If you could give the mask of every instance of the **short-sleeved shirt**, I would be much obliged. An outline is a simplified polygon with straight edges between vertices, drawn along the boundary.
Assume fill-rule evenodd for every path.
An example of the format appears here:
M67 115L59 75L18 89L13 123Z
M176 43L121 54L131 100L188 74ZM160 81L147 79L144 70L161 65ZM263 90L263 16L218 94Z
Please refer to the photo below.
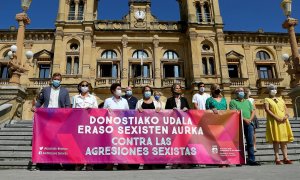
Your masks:
M249 100L242 99L244 100L240 101L236 99L230 101L229 108L232 110L242 110L242 114L243 118L250 119L251 117L252 111L254 110L253 106Z
M98 106L98 104L95 96L90 94L87 94L89 95L85 97L80 94L79 95L75 95L73 98L73 104L72 102L73 106L71 107L76 108L97 108Z
M214 109L214 108L218 110L227 110L227 103L225 98L223 97L220 102L219 102L212 97L211 97L207 99L206 102L206 109Z
M49 103L48 108L59 108L59 98L60 88L53 88L52 86L50 94L50 99Z
M129 98L125 97L127 96L122 96L123 98L127 100L129 107L129 109L135 109L136 107L136 103L137 105L138 99L136 97L132 96Z
M121 97L120 99L115 99L115 97L110 97L112 98L107 98L104 103L104 107L103 108L115 109L118 110L118 109L121 110L129 110L129 106L127 100Z
M201 96L199 93L197 93L195 94L194 95L192 99L192 103L197 103L197 105L199 110L206 110L206 105L205 107L206 101L210 96L209 94L205 93L204 92Z

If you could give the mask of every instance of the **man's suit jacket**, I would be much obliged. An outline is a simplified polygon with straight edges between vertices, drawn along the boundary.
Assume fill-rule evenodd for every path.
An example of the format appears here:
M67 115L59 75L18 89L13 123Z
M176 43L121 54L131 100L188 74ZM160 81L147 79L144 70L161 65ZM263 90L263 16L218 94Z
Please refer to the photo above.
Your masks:
M170 97L172 98L168 98L166 104L165 109L172 109L178 107L176 106L175 97ZM187 99L185 97L181 97L180 99L181 103L181 108L180 106L181 111L185 106L187 109L190 109Z
M51 90L51 85L50 87L46 87L41 90L43 91L41 91L38 99L35 106L37 108L42 107L42 106L46 108L49 106ZM70 108L70 99L68 90L62 87L60 87L60 89L58 101L59 108Z

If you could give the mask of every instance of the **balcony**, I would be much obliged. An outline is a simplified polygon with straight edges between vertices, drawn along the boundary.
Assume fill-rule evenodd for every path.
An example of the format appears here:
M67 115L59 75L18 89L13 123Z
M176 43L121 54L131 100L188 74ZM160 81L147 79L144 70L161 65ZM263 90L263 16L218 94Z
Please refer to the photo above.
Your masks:
M265 88L271 84L273 84L279 87L282 87L282 81L285 79L281 78L276 78L278 79L258 79L257 82L257 87L260 88Z
M143 87L147 85L151 87L153 86L153 79L149 78L134 78L129 80L129 85L135 87Z
M181 85L183 89L185 86L185 79L183 78L163 78L162 82L162 86L165 87L170 87L174 84L176 83Z
M97 78L95 82L95 86L96 88L109 87L112 85L110 84L116 83L120 83L121 81L121 80L117 78L113 78L109 77L110 78L104 77L106 78Z
M0 79L0 85L8 85L9 83L9 79Z
M49 86L50 80L52 78L29 78L30 83L29 86L31 88L42 88L48 86Z
M234 87L242 87L249 86L249 83L248 78L230 78L231 85L229 86Z

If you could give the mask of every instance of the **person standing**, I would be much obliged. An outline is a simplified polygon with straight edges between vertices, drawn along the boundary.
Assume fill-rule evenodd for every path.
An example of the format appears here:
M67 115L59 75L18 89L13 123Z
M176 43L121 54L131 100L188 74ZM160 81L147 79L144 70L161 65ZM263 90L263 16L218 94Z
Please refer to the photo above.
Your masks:
M237 110L242 111L243 122L244 128L244 132L246 139L247 146L248 160L247 164L251 166L260 166L260 163L256 162L255 159L253 141L254 127L253 122L252 122L255 115L255 111L250 101L246 100L245 99L245 92L244 88L238 88L234 91L237 97L236 99L231 100L229 106L231 110Z
M161 92L157 91L156 90L153 94L154 98L154 100L157 104L157 108L161 110L164 110L165 108L165 103L161 100L162 94Z
M133 91L131 87L129 86L127 87L126 87L125 91L125 95L123 96L122 97L126 99L128 103L129 107L129 109L133 110L134 108L135 110L136 105L138 101L138 100L137 98L133 96Z
M114 110L129 110L129 106L127 100L123 98L122 97L122 91L121 84L119 83L113 83L110 88L110 90L113 96L109 98L105 99L104 105L103 107L104 109L108 109L109 111ZM126 164L119 164L117 167L118 170L128 170L130 169L128 165ZM113 164L108 164L105 169L106 170L113 170Z
M95 96L91 94L90 93L90 92L92 88L90 84L86 81L83 81L78 84L78 90L79 94L74 96L73 99L72 108L85 108L83 109L92 108L98 108L98 104ZM82 169L84 165L78 164L75 165L75 170L77 170L77 171ZM93 165L89 164L86 165L86 170L89 171L93 170Z
M60 73L54 73L52 76L51 80L51 85L42 89L37 99L34 107L32 107L32 111L35 112L37 108L42 108L40 107L49 108L70 108L70 99L68 90L62 87L61 88L62 76ZM37 168L41 170L58 170L62 168L61 164L43 164L37 163ZM74 167L73 166L63 165L64 170L65 169L74 169Z
M269 97L265 99L265 110L267 114L266 135L266 141L269 143L273 144L273 147L275 155L275 164L277 165L281 165L282 163L287 164L292 164L292 161L288 159L287 148L287 143L289 142L293 142L294 138L290 123L289 122L289 116L287 113L287 108L283 99L279 97L276 97L277 91L277 87L272 84L268 86L269 93ZM279 155L279 145L280 145L283 156L283 161L280 160Z
M221 87L217 84L213 84L210 89L211 91L211 97L209 97L206 101L205 105L207 110L211 110L215 113L217 114L218 112L218 110L227 110L227 104L226 99L222 96L220 88Z
M205 84L202 82L201 82L198 84L198 88L199 92L195 94L194 95L192 99L192 103L194 104L194 109L202 110L206 110L206 105L205 107L206 101L210 96L209 94L205 93Z

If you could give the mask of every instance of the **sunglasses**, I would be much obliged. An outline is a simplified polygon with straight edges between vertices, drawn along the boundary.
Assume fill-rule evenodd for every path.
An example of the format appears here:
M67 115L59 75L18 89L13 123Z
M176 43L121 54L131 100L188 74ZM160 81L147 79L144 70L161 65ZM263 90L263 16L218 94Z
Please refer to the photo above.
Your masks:
M89 87L89 85L81 85L81 87Z

